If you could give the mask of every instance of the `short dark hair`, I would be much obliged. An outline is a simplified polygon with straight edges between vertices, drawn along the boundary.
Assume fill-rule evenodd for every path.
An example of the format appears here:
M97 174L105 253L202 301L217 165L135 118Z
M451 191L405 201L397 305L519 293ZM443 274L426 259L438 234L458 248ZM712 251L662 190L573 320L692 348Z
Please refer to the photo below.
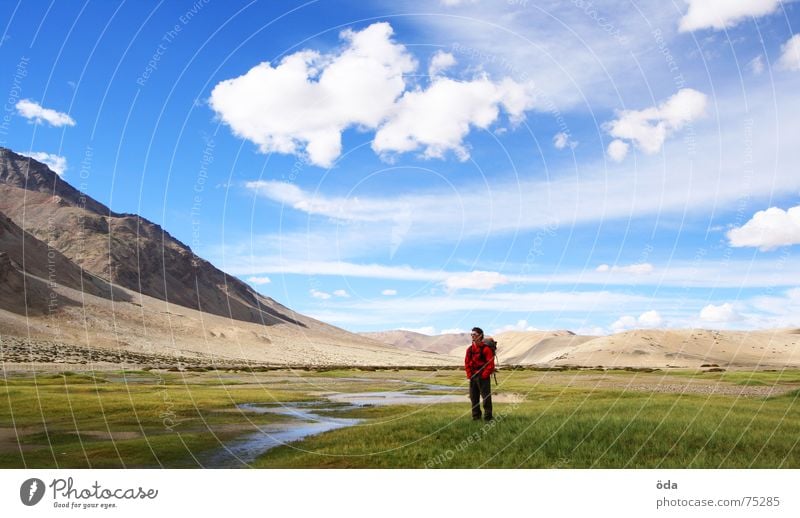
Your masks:
M479 327L473 327L472 330L473 332L477 332L478 333L482 336L484 336L484 331Z

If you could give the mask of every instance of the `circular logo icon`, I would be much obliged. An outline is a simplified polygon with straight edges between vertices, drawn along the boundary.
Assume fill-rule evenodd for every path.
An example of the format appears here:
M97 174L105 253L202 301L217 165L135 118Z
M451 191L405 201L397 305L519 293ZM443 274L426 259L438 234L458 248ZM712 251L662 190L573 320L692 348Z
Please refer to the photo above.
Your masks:
M20 490L20 498L23 504L27 506L34 506L41 500L45 492L45 486L43 481L37 478L30 478L22 483Z

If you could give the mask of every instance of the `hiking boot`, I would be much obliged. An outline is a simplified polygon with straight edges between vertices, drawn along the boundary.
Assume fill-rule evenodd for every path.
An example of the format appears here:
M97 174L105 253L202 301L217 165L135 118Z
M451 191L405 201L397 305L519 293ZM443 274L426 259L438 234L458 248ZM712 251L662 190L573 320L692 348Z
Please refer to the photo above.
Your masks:
M485 419L486 422L489 422L494 420L492 416L486 416Z
M481 420L481 416L479 415L477 416L473 416L472 419L474 421L479 421Z

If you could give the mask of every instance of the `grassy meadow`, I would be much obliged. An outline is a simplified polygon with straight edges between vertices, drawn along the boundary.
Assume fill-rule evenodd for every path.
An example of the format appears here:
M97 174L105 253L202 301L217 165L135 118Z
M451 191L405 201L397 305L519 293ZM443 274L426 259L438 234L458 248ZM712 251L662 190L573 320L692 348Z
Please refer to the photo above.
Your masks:
M372 371L346 370L324 372L174 372L152 371L57 373L8 373L0 382L0 468L69 468L207 467L212 454L242 437L298 423L291 415L251 412L236 405L315 405L317 416L360 419L359 424L311 436L261 453L250 465L265 468L477 468L800 468L800 371L767 372L643 372L582 370L553 372L523 370L499 373L494 423L472 422L463 375L457 371ZM327 394L413 390L418 394L464 394L464 402L423 405L355 406L325 403Z

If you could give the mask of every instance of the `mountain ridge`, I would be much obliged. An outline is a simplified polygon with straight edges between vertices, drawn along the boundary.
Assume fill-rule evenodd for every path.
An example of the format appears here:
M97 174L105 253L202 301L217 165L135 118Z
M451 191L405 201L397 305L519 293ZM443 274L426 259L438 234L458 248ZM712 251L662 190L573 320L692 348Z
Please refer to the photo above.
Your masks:
M304 318L269 297L261 295L238 278L227 274L193 252L191 248L174 237L159 225L136 214L114 212L108 207L76 189L53 172L46 165L5 148L0 148L0 209L25 231L57 250L84 270L130 290L183 306L234 319L270 325L282 322L305 326Z

